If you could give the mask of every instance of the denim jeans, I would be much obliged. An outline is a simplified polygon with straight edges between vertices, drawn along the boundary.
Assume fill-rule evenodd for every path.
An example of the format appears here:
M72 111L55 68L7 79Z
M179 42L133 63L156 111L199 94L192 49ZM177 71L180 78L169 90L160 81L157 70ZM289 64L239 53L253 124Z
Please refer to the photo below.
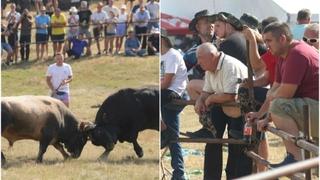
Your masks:
M251 174L252 168L252 160L243 153L244 146L240 145L236 145L228 144L228 158L227 162L226 171L227 179L232 179L243 176ZM222 144L206 144L205 149L204 172L204 180L212 180L221 179L223 154L222 151ZM237 118L230 118L223 112L221 107L213 107L211 110L211 115L213 123L217 131L217 138L222 138L227 124L228 126L228 131L231 129L242 131L244 122L241 117Z
M145 56L143 55L147 52L146 51L145 49L142 49L140 50L136 52L135 52L131 50L125 50L125 55L128 56L132 56L133 57L138 55L139 56Z
M172 178L174 180L183 180L185 179L184 174L184 163L182 154L182 150L180 144L181 143L170 143L169 148L171 156L171 165L173 169L173 173ZM171 109L161 106L161 113L163 120L167 126L168 127L172 128L175 132L177 138L179 135L179 115L182 110Z

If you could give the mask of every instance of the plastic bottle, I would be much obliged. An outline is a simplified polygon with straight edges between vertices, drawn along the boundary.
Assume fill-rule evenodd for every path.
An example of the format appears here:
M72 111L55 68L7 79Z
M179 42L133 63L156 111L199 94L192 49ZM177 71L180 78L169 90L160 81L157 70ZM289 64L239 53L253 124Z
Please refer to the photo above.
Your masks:
M246 122L246 124L244 126L243 134L244 140L245 142L251 144L252 138L252 124L250 122Z

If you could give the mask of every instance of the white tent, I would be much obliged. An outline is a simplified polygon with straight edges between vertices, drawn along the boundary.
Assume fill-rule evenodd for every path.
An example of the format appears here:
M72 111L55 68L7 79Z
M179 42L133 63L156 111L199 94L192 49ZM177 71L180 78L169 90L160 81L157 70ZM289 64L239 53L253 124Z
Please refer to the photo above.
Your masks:
M243 13L248 13L257 17L260 21L270 16L276 16L280 21L289 23L291 25L295 24L298 11L304 8L310 9L312 13L312 22L319 22L320 0L161 0L161 11L165 13L171 14L177 16L184 17L192 19L195 13L201 10L206 9L212 14L217 13L223 11L228 12L234 15L239 18Z

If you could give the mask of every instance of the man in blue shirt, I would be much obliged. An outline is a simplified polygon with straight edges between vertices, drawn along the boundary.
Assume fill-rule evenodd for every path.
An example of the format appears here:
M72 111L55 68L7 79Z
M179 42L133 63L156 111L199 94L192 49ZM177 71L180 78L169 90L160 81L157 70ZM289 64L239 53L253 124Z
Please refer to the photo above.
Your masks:
M47 35L48 37L48 31L47 29L50 24L50 18L47 14L46 16L46 9L44 5L41 9L41 14L36 16L35 20L36 28L36 48L37 60L42 59L43 59L43 55L45 47L46 46L48 42L47 39L48 41ZM40 46L41 44L41 48Z
M128 37L125 42L125 55L128 56L144 56L146 54L146 50L144 49L140 49L140 42L137 37L135 37L133 30L129 30L128 35Z
M72 47L68 52L67 50L68 56L74 56L76 60L77 59L80 58L80 57L84 51L84 48L88 46L88 42L84 40L83 39L83 34L79 34L78 37L78 39L75 38L71 39Z
M142 49L146 49L147 45L147 36L143 34L146 34L148 29L148 23L150 19L150 15L148 10L146 10L144 5L140 5L140 9L138 10L137 11L134 15L135 28L135 32L137 35L137 37L139 40L141 44L141 38L142 40Z

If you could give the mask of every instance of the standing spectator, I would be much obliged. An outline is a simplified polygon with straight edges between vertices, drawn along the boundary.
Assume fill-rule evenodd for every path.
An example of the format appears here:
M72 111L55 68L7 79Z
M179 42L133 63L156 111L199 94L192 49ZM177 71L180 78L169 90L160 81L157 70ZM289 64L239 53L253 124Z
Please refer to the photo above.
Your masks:
M128 56L143 56L145 54L145 50L144 49L140 49L140 42L135 35L133 30L129 30L128 35L128 37L125 42L125 55Z
M68 64L64 63L64 59L63 55L59 52L58 51L55 57L54 57L56 61L55 63L50 65L47 70L46 77L46 81L48 86L52 93L51 96L62 101L67 107L69 107L70 99L70 91L69 84L72 80L73 75L71 66Z
M120 11L117 7L113 5L114 1L112 0L108 0L108 4L101 9L105 12L106 12L106 13L109 17L109 13L112 11L113 12L115 17L118 17L120 13Z
M92 22L94 26L93 30L94 38L95 38L98 50L98 51L97 55L101 55L100 42L99 40L101 35L101 31L103 30L103 25L107 18L107 14L103 11L102 12L103 3L101 2L99 2L97 6L97 11L92 14L91 19Z
M79 34L81 34L85 35L85 38L88 39L88 44L87 48L86 55L91 55L91 41L92 36L90 31L89 30L90 25L91 21L91 17L92 13L90 9L88 7L87 1L81 1L80 9L78 13L79 17L79 23L80 25L79 30Z
M314 49L314 48L301 41L294 41L289 26L285 23L272 23L265 28L263 32L263 38L272 53L273 54L279 57L276 67L276 74L274 83L268 94L267 101L268 106L266 109L270 115L270 119L268 118L258 121L257 125L259 130L264 130L267 124L272 121L277 128L290 134L296 137L299 137L299 131L303 131L304 124L303 109L303 105L308 105L310 111L309 113L311 133L311 138L319 139L319 54ZM270 165L275 168L297 162L302 160L301 153L301 149L292 142L291 141L283 140L287 153L287 155L282 163Z
M29 13L28 9L24 9L23 13L17 25L21 24L20 39L20 50L21 60L24 61L29 61L30 47L31 39L32 21L32 17Z
M52 2L52 1L49 0L46 5L46 9L47 9L46 13L49 17L51 21L52 16L54 13L54 6ZM50 39L52 41L52 31L51 22L48 26L47 31L48 29L47 41L49 42ZM46 54L46 58L50 57L48 55L48 43L46 43L45 48ZM53 43L52 42L52 47L53 47Z
M6 41L6 36L10 35L9 34L4 24L2 22L1 25L1 51L4 50L7 52L6 64L9 65L10 65L10 62L13 55L13 51L11 47Z
M60 9L58 8L56 9L55 10L55 14L53 14L51 19L52 33L52 38L53 44L54 56L57 52L61 52L62 50L63 45L65 36L65 28L67 24L67 20L64 14L62 14Z
M181 99L186 87L187 81L187 70L180 52L174 49L168 37L161 36L161 68L163 76L161 78L161 116L166 126L171 129L175 133L171 137L175 139L179 138L179 129L180 124L179 115L183 109L172 109L165 106L169 103L174 99ZM184 162L183 160L182 149L179 142L169 143L169 147L171 158L171 165L173 169L172 176L172 180L185 180L184 171Z
M306 27L309 23L310 25L311 17L311 13L309 9L303 9L299 11L297 17L297 23L292 29L293 39L300 40L302 40L303 35Z
M150 15L150 20L148 24L148 31L149 33L152 28L159 28L159 24L160 10L160 6L158 2L155 2L155 0L151 0L147 3L146 8L149 11Z
M118 19L113 11L109 11L108 17L106 21L105 30L105 36L104 40L105 50L106 55L108 55L109 52L111 56L113 54L114 40L116 33L116 28L118 20Z
M132 23L134 18L134 14L138 11L141 5L142 5L146 6L145 5L143 1L145 0L138 0L138 4L134 5L131 10L130 17L130 21L128 22Z
M228 55L221 51L218 51L214 45L208 42L200 45L197 49L196 53L198 60L198 62L202 69L206 71L204 87L199 98L197 99L194 107L197 114L202 114L207 111L210 111L211 121L216 130L216 138L222 138L226 127L228 131L235 130L242 131L243 127L242 117L233 115L235 112L239 111L237 107L229 107L227 108L219 106L209 107L214 104L218 103L235 102L237 91L239 86L237 82L237 78L247 78L247 69L245 65L238 60ZM228 147L228 157L226 169L226 179L232 179L251 174L252 166L252 160L243 153L244 147L239 145L229 144ZM222 155L222 144L206 144L205 150L204 169L204 179L221 179L223 158Z
M148 55L155 55L159 53L159 35L160 33L158 28L154 28L152 29L151 30L151 36L149 36L148 41L148 47L147 49Z
M319 51L319 24L313 23L314 24L309 24L306 28L304 33L303 40L304 41L310 45L314 47Z
M69 11L70 13L70 15L68 19L68 25L69 27L67 37L67 42L68 42L66 46L65 46L67 50L71 49L71 39L73 39L77 38L78 34L79 25L79 21L78 10L77 11L76 7L72 6Z
M50 17L44 13L46 13L46 9L44 6L41 8L40 15L37 15L35 19L36 31L36 48L37 60L41 59L42 61L44 52L46 46L48 46L48 28L50 24ZM48 53L47 50L46 52Z
M135 28L135 32L137 36L137 37L142 45L142 49L146 49L147 43L147 37L146 35L148 27L148 23L150 19L150 15L148 11L146 10L144 5L141 5L139 11L136 12L134 16Z
M39 14L40 14L40 10L43 5L43 1L41 0L35 0L34 3L35 3L36 13Z
M7 29L10 34L9 34L8 38L8 42L10 45L14 53L13 56L13 60L14 58L15 63L17 63L18 55L18 40L17 23L20 19L20 13L16 11L16 4L12 3L10 6L10 10L7 14L6 19L8 23Z
M136 0L125 0L124 4L127 5L128 1L130 1L129 9L131 10L133 6L133 2Z
M115 54L119 54L123 43L124 36L126 35L128 22L128 14L126 12L126 5L122 5L121 7L121 11L118 18L118 21L116 29L116 50Z

